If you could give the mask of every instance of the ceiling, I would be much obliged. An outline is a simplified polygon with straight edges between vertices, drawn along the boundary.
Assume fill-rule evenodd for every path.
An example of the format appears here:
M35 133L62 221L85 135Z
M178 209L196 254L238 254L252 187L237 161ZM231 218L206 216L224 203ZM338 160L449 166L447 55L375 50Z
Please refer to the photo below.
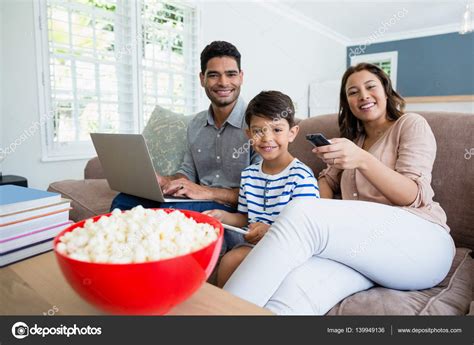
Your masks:
M300 20L304 20L307 26L313 24L315 28L338 37L347 44L362 42L372 35L385 25L385 33L376 41L382 41L435 34L458 31L460 27L463 13L468 2L463 0L436 1L438 0L392 1L385 0L371 1L341 0L329 1L297 1L278 1L270 2L270 6L279 8L280 12ZM470 6L474 10L474 3Z

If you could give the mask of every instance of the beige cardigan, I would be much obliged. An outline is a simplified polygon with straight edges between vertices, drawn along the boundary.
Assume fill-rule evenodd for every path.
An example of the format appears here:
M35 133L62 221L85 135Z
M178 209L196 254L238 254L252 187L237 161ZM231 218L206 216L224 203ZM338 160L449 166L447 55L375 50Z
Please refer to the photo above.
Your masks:
M427 220L440 225L448 231L450 230L446 223L446 214L438 203L433 201L434 192L431 186L431 174L436 154L436 141L429 125L423 117L414 113L407 113L399 118L367 151L388 167L415 181L418 186L418 193L414 202L410 205L402 208ZM357 200L375 202L390 205L394 205L384 196L356 169L341 170L334 167L328 167L320 173L319 177L325 177L332 190L337 193L341 192L343 200ZM365 135L361 135L354 142L361 148Z

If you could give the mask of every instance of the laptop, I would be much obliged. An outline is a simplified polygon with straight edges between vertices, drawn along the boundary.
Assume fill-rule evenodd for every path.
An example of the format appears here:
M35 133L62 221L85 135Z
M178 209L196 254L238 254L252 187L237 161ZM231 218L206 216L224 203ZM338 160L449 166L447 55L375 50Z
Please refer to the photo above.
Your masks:
M201 202L210 200L205 200L191 199L183 197L175 197L169 196L165 197L158 182L149 152L143 135L139 134L121 134L91 133L91 137L103 169L105 175L111 189L128 194L160 202Z

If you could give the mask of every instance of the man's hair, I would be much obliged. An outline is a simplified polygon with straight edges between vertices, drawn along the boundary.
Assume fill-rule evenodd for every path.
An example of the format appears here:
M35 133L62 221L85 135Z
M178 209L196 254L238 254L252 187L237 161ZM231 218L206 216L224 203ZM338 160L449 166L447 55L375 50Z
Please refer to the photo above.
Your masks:
M235 46L230 43L223 41L214 41L206 46L202 52L200 57L201 63L201 72L204 74L207 68L207 64L209 60L215 57L221 57L225 56L229 57L234 58L237 63L238 68L240 73L241 67L241 55Z
M290 97L278 91L262 91L250 101L245 113L245 121L249 127L252 116L257 116L272 119L286 119L291 129L295 124L294 116L295 112L293 103Z

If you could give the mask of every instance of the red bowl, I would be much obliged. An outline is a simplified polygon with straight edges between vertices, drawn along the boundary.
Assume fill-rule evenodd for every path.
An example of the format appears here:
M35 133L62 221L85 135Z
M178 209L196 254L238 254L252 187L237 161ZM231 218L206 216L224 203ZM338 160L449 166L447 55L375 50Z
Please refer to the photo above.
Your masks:
M94 263L75 260L57 251L57 246L60 237L76 228L84 226L85 220L74 224L61 232L54 240L54 250L61 270L72 287L80 296L93 305L108 312L116 314L165 314L176 305L182 302L192 295L207 279L216 265L222 245L224 231L221 223L209 216L194 211L180 210L186 216L193 219L199 223L206 223L220 230L217 240L197 251L184 255L172 258L141 263L124 264ZM110 216L111 213L91 218L95 223L101 216ZM170 209L162 209L168 213L176 210Z

